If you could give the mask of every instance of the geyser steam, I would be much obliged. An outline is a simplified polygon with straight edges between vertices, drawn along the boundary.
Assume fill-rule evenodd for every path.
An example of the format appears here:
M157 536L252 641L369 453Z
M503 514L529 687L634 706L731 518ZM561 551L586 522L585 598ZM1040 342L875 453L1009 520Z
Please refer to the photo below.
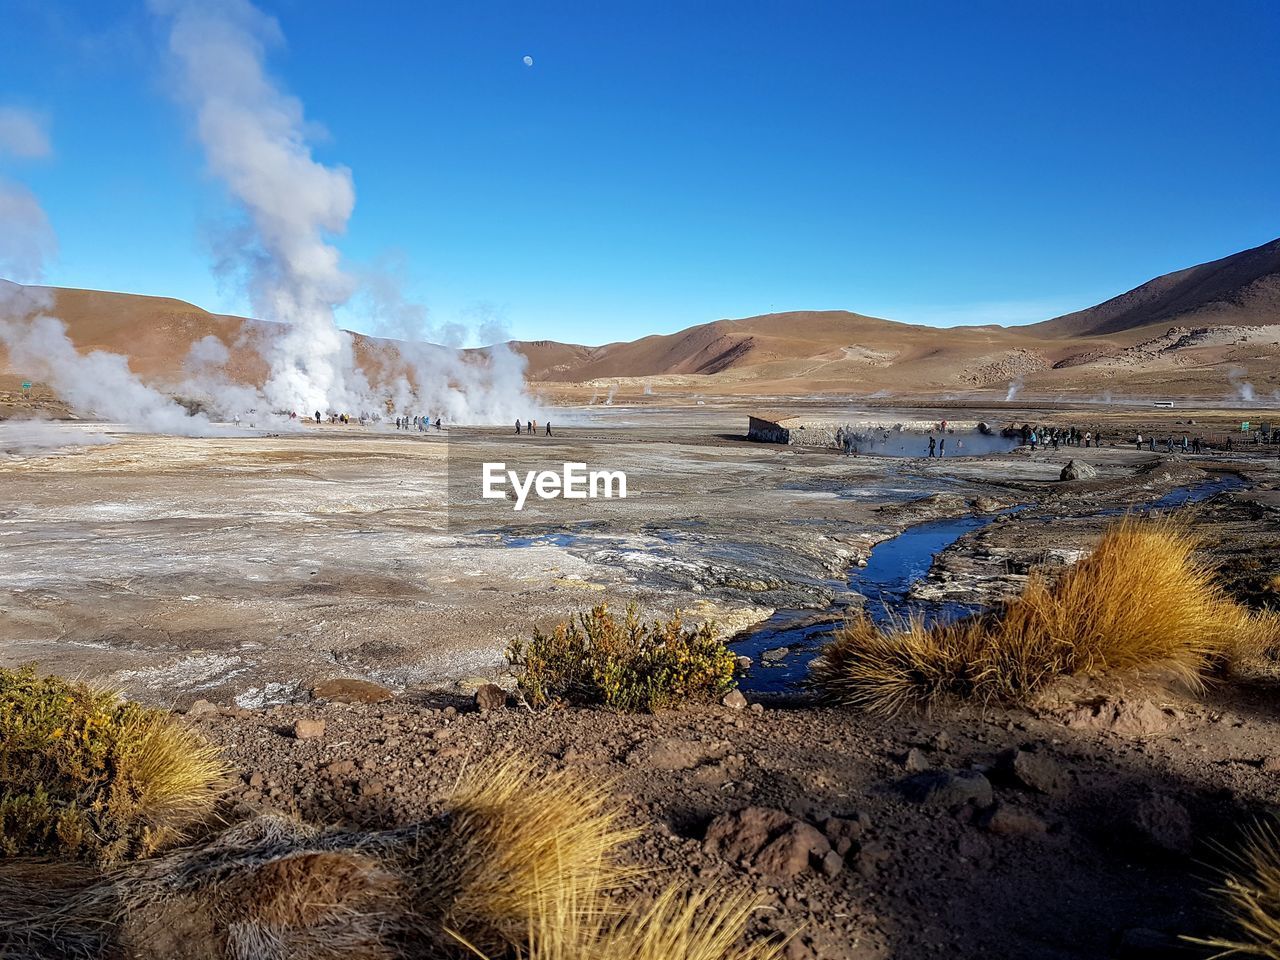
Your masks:
M152 0L152 9L170 22L169 46L179 70L182 98L195 110L196 130L211 172L224 182L246 217L247 236L239 238L235 260L246 278L250 300L258 317L286 324L262 348L270 370L264 389L267 404L274 410L379 410L388 398L398 410L447 415L456 420L504 420L530 411L522 376L522 359L502 346L475 362L468 362L455 350L420 342L401 348L401 366L409 367L409 377L400 377L388 397L375 393L355 361L351 336L338 327L334 312L356 293L357 280L344 269L332 238L344 232L356 201L351 172L343 166L326 166L313 158L302 103L277 85L264 69L267 49L283 39L278 23L245 0ZM404 305L398 294L376 286L369 292L382 314L414 315L399 334L420 341L429 333L422 308ZM461 339L448 331L448 342Z

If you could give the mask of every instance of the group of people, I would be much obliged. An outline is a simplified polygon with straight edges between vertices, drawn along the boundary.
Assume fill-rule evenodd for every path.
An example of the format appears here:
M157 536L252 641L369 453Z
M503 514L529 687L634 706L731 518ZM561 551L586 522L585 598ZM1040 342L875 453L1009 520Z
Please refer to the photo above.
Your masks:
M536 420L527 420L522 427L522 423L519 419L515 419L515 431L516 435L528 434L529 435L536 435L538 431L538 424ZM552 429L549 421L545 423L545 436L553 436Z
M431 416L396 417L396 430L416 430L420 432L425 432L433 426ZM434 428L438 431L442 429L442 418L437 416L434 422Z
M1023 445L1029 446L1034 451L1043 445L1057 451L1061 446L1088 447L1101 447L1104 442L1101 428L1082 430L1077 427L1063 427L1043 425L1033 425L1024 423L1021 428L1007 428L1004 432L1005 436L1020 436Z
M1160 444L1167 453L1173 453L1177 447L1184 453L1190 452L1195 454L1206 453L1210 452L1210 446L1198 436L1189 438L1185 433L1177 441L1170 433ZM1145 445L1149 451L1156 452L1157 440L1153 433L1145 438L1138 432L1135 437L1135 449L1141 451ZM1232 447L1232 442L1229 436L1226 442L1226 450L1230 451Z

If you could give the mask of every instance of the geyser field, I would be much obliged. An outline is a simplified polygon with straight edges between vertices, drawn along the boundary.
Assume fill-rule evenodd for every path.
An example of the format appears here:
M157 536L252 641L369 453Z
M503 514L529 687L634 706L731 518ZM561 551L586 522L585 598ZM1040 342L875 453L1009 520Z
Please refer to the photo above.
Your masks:
M1240 432L1241 411L1116 405L866 408L793 400L787 410L806 422L876 424L897 457L746 439L753 401L660 403L649 399L551 409L552 429L411 429L307 422L288 432L176 438L87 422L4 424L6 510L0 517L0 665L83 679L167 712L215 746L230 782L192 807L165 807L163 826L203 843L207 827L175 826L175 817L281 815L295 823L268 848L249 834L170 855L164 866L104 874L88 888L56 872L26 884L0 925L0 944L22 957L113 953L121 942L140 944L134 956L203 956L134 926L232 923L304 950L330 928L359 956L394 956L394 942L424 943L454 909L492 944L523 944L529 928L503 926L474 895L465 908L420 900L423 871L462 871L461 861L420 862L402 830L476 801L456 856L486 858L534 843L562 869L586 847L607 851L605 873L528 893L546 916L546 896L601 897L616 886L663 912L635 927L553 928L630 956L657 929L701 944L651 954L699 958L963 956L1036 958L1173 956L1182 936L1231 936L1195 871L1245 842L1238 829L1273 804L1280 770L1274 626L1280 599L1280 447ZM942 625L1079 569L1106 531L1126 515L1187 537L1205 584L1187 603L1225 603L1251 636L1247 658L1230 646L1121 671L1072 662L1024 696L966 695L956 656L918 636L916 654L952 678L937 696L865 658L865 643L897 645L907 616ZM713 624L739 692L647 715L580 705L558 679L554 627L601 603L618 616L633 602L646 620L682 614L685 625ZM513 470L575 462L627 473L627 499L483 500L476 485L480 465L498 461ZM1103 432L1104 447L986 442L984 456L955 456L982 421L991 433L1025 424ZM458 791L458 776L487 777L490 757L522 757L493 780L482 802ZM267 880L311 906L265 906L236 892ZM1130 625L1184 597L1126 598ZM146 885L211 870L200 895ZM724 896L683 914L684 890L711 882ZM531 710L525 702L537 655L539 689L561 705ZM281 881L283 864L306 862L321 875ZM42 903L67 896L71 919L52 922ZM562 822L565 804L597 811L573 828ZM1089 479L1061 479L1072 459L1097 471ZM1181 591L1181 555L1169 555L1169 590ZM946 458L927 457L929 434L950 441ZM817 671L809 664L838 636L842 645ZM1182 434L1206 441L1205 453L1181 453ZM134 822L118 818L103 828L129 839ZM382 884L410 884L409 901Z
M1041 512L1081 515L1041 531L1020 515L1029 549L1075 548L1078 527L1100 528L1107 513L1228 476L1239 464L1223 452L1187 458L1133 451L1126 430L1159 422L1150 411L958 411L953 423L1107 423L1110 447L927 459L927 433L896 433L898 445L920 447L918 457L840 456L836 450L746 442L746 406L616 406L569 410L551 438L492 431L482 440L461 429L419 432L321 423L288 434L182 439L66 423L43 425L43 450L10 456L0 465L11 505L2 518L3 663L37 660L54 671L94 677L143 699L179 704L201 695L252 706L297 700L330 676L363 678L396 690L448 689L503 673L508 643L602 600L715 621L727 637L784 611L832 620L863 600L845 582L876 544L920 520L984 514L1049 498ZM549 462L585 462L627 472L632 490L627 502L530 503L524 511L483 512L468 491L449 488L449 463L527 455ZM1096 464L1102 477L1061 505L1060 469L1074 457ZM979 600L1009 585L999 578L972 577L947 585L951 595ZM1241 447L1261 477L1240 497L1263 498L1272 447ZM864 421L924 423L947 412L878 410ZM1220 440L1233 412L1208 420L1200 412L1197 430ZM850 416L849 411L810 403L798 407L812 417ZM1162 411L1161 442L1188 414ZM910 588L927 592L928 577Z

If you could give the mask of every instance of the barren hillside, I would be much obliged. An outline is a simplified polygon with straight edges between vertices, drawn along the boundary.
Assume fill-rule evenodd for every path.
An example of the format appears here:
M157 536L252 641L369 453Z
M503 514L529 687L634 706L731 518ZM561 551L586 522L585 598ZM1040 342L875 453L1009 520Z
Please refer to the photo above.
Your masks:
M528 360L528 377L547 391L576 395L608 388L633 393L732 395L824 393L909 396L1018 391L1048 395L1183 395L1271 399L1280 388L1280 239L1235 255L1159 277L1094 307L1026 327L975 326L939 329L835 310L777 313L741 319L721 319L673 333L595 346L523 340L512 344ZM60 288L51 290L54 308L79 350L102 349L126 354L134 371L161 386L179 383L190 346L205 336L216 336L232 353L227 371L237 380L260 383L267 369L254 345L276 328L271 323L211 313L177 299ZM390 343L356 334L355 354L374 382L396 365ZM5 373L0 388L11 390L25 371L10 369L2 352Z

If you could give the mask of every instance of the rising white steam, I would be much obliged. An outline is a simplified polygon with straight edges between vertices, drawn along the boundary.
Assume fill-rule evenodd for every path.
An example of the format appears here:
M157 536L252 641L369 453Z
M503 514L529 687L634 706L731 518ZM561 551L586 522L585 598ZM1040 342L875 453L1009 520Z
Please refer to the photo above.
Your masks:
M182 97L195 110L196 130L211 172L224 182L246 217L248 229L236 256L257 316L286 325L261 347L270 371L263 391L268 405L275 410L384 412L387 401L398 411L468 422L505 422L509 417L529 413L530 403L524 389L522 358L501 345L469 359L456 349L469 336L465 325L432 326L423 307L404 300L396 276L376 270L357 278L345 269L333 239L344 232L356 201L351 172L345 167L324 165L314 158L302 102L282 89L266 72L265 53L283 39L278 23L245 0L152 0L152 8L169 23L169 47L178 67ZM385 345L387 355L370 359L382 376L376 391L355 359L352 337L337 326L335 313L359 288L380 333L410 343Z
M1243 379L1246 371L1238 367L1230 367L1227 371L1227 378L1234 391L1234 396L1230 398L1243 403L1254 403L1256 398L1254 385L1250 381Z
M208 432L210 425L205 417L193 418L170 398L142 383L129 369L126 357L100 350L82 356L66 334L65 324L51 315L53 300L50 291L4 280L0 282L0 340L8 354L10 368L49 384L71 408L80 414L140 425L153 431L190 434ZM52 228L36 197L21 184L0 181L0 274L28 283L42 278L45 260L57 247ZM31 128L9 123L7 128L0 126L0 148L11 155L40 156L48 154L48 144L35 138Z
M263 392L274 409L347 409L355 406L363 384L355 383L350 337L338 328L332 311L350 297L355 283L341 268L339 251L328 240L345 229L356 199L349 169L325 166L313 158L301 102L278 88L264 70L265 50L283 39L276 21L243 0L153 0L152 8L170 20L169 47L179 68L181 94L195 111L196 129L211 172L224 182L251 224L253 242L242 248L241 261L251 301L258 316L286 324L265 346L270 372Z
M1017 396L1023 387L1023 379L1017 378L1009 383L1005 398L1005 402L1012 402Z

